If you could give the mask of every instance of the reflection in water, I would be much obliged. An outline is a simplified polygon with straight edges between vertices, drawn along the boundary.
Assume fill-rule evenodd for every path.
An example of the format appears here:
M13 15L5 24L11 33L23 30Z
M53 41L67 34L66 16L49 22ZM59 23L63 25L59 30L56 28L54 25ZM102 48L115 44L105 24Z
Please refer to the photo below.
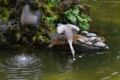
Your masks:
M0 75L1 73L0 77L1 76L0 80L5 80L3 79L7 80L5 79L10 80L38 80L40 75L42 75L41 72L41 71L40 67L42 66L40 58L39 60L38 57L35 56L33 52L33 54L24 53L20 53L22 54L9 55L11 54L6 54L6 56L8 56L3 58L1 55L0 59L1 63L0 61Z
M76 59L77 60L73 61L72 56L70 53L71 52L64 52L48 50L49 51L45 50L40 51L32 50L34 51L28 50L30 51L26 52L24 50L19 52L15 50L13 52L12 49L10 53L7 53L10 51L1 51L4 53L0 53L0 80L75 80L73 79L77 80L81 79L84 80L84 79L88 80L92 74L97 76L98 75L105 74L109 71L110 67L112 67L110 63L109 65L110 60L108 54L107 56L106 51L104 52L77 52L76 55ZM111 78L112 76L119 75L119 72L115 71L117 72L112 71L112 74L110 71L106 76L102 76L101 80L105 80L109 77ZM89 80L97 80L94 77ZM108 64L109 68L107 68L106 64ZM82 56L80 59L79 56ZM90 75L85 75L85 74L89 74ZM98 80L100 80L99 78Z
M112 77L118 74L120 72L114 72L109 76L107 76L101 79L102 80L107 80L111 78L111 79L112 80Z

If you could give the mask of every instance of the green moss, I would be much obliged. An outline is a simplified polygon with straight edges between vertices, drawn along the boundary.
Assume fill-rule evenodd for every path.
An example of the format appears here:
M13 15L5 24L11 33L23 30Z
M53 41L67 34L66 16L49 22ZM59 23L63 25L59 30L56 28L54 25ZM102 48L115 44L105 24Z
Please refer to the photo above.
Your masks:
M48 14L44 12L43 15L45 16L45 20L47 23L48 25L49 23L49 27L50 31L53 31L51 32L55 31L56 20L57 20L59 16L60 15L56 14L56 12L51 9L56 5L50 1L48 3L44 5L46 7L46 11L49 12L49 15L46 15Z
M46 17L47 22L51 25L49 26L55 26L55 23L54 23L56 19L56 16L52 16L54 17Z
M34 41L35 43L36 37L35 35L32 39L33 43Z
M37 35L40 36L42 35L42 32L38 32Z
M19 30L16 34L16 35L17 40L18 42L21 37L20 31Z
M55 12L56 13L54 10L53 12L51 8L55 6L54 4L49 2L49 3L44 6L48 9L45 11L49 11L51 15L52 16L56 16Z
M39 36L38 39L39 40L43 41L41 42L46 42L46 39L45 41L44 36Z
M48 37L47 37L43 35L45 31L45 29L40 29L42 30L37 33L38 39L42 40L44 42L48 42L49 41ZM32 40L35 41L37 39L35 35Z
M6 0L0 0L0 6L1 4L0 9L0 18L5 19L3 20L8 20L9 14L9 7L6 7L7 4L8 6L8 1Z
M3 18L4 20L8 20L9 14L9 9L4 7L3 7L1 12L3 13L0 14L0 18Z

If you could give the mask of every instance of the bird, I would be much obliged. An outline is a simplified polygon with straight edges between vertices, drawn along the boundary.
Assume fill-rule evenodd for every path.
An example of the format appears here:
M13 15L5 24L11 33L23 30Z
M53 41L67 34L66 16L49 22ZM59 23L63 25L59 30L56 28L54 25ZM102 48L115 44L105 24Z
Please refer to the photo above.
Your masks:
M73 39L72 41L73 37L73 33L74 35L73 31L79 31L80 29L76 26L72 24L66 23L68 24L60 24L59 26L59 23L57 27L57 31L60 35L61 34L63 33L65 36L67 40L71 50L73 56L73 60L75 60L75 51L72 45Z

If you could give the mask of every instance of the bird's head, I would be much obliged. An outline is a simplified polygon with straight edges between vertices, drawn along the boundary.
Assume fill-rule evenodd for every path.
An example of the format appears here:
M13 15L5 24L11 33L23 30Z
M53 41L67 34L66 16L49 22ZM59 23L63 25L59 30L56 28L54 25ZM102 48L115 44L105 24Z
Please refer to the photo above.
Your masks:
M60 34L64 32L65 30L65 25L61 24L58 24L57 27L57 32Z

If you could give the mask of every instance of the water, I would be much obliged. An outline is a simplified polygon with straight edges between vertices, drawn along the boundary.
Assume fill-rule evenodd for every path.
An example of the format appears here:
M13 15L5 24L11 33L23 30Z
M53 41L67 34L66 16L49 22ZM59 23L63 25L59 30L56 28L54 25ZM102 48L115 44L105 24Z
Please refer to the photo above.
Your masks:
M85 52L77 52L76 55L76 60L72 62L72 55L70 52L58 51L50 50L32 49L22 48L16 49L18 48L12 49L6 49L0 50L0 80L120 80L120 16L120 9L120 2L118 1L112 1L92 0L87 2L87 0L82 3L83 4L90 4L92 9L91 10L91 17L93 21L90 23L91 27L90 31L98 34L105 37L106 41L105 43L110 47L110 49L106 51L100 52L91 52L93 53Z

